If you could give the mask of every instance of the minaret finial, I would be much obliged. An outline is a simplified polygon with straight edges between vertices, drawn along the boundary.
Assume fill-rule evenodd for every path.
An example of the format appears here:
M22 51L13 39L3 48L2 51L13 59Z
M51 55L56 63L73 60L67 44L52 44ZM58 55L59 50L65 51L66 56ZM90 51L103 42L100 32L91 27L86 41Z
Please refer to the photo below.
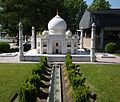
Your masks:
M58 14L58 8L57 10L57 16Z

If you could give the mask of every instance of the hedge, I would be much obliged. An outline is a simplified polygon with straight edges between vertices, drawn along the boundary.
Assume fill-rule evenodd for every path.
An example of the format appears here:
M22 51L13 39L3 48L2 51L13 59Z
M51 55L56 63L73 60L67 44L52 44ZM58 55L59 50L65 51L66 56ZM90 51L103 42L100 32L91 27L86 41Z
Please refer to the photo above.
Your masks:
M67 54L65 58L65 64L67 69L68 75L69 81L70 79L70 84L72 87L72 93L74 101L75 102L89 102L90 100L90 93L89 89L85 84L85 79L87 78L82 77L82 72L81 74L79 66L72 63L72 56L71 58L70 54Z
M6 53L10 51L10 47L9 43L5 42L0 42L0 53Z

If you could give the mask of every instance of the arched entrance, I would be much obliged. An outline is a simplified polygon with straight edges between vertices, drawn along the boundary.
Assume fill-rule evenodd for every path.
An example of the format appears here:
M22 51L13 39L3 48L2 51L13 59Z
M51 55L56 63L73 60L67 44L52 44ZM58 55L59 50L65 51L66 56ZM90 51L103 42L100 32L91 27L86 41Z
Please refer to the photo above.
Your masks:
M62 46L60 42L56 41L55 40L52 44L52 53L55 54L61 54L62 52Z

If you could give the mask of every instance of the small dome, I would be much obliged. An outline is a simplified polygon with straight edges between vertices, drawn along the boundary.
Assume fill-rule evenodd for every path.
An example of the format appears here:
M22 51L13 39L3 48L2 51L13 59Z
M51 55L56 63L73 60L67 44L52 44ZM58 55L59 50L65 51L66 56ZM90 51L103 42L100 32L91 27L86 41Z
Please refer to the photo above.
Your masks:
M49 31L51 31L51 30L55 32L55 34L65 34L65 33L67 26L66 22L58 15L57 15L49 21L48 26ZM52 32L52 34L53 34L53 33Z
M72 33L69 29L66 33L66 37L69 38L72 36Z
M66 33L66 35L72 35L72 33L69 29Z
M42 33L42 35L48 35L48 31L44 30Z

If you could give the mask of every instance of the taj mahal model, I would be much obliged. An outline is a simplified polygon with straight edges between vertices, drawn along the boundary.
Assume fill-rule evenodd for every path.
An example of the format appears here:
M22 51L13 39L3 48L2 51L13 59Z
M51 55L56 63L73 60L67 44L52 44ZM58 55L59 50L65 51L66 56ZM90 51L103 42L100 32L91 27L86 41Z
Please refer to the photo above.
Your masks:
M95 53L95 26L94 22L92 25L91 36L91 48L89 53L84 50L83 43L83 30L82 26L80 30L79 30L81 33L80 37L80 41L79 42L79 38L75 33L74 36L70 30L67 30L67 25L65 21L57 14L56 16L49 21L48 26L48 31L46 30L43 31L42 34L38 34L35 39L35 29L36 28L32 27L31 46L31 50L27 51L29 52L24 52L23 49L23 27L21 23L19 23L19 57L21 61L39 61L41 56L46 56L49 62L64 62L64 61L66 54L66 53L70 53L72 57L73 62L93 62L96 60ZM36 42L36 49L35 46L35 40ZM80 43L80 45L77 44ZM79 48L81 49L78 49Z
M46 30L42 32L42 35L38 36L37 37L37 52L41 54L65 54L69 52L69 53L73 54L77 54L78 52L78 39L76 35L73 35L72 37L72 32L70 30L66 31L67 27L67 25L65 21L57 14L54 18L49 21L48 26L48 31L46 31Z

